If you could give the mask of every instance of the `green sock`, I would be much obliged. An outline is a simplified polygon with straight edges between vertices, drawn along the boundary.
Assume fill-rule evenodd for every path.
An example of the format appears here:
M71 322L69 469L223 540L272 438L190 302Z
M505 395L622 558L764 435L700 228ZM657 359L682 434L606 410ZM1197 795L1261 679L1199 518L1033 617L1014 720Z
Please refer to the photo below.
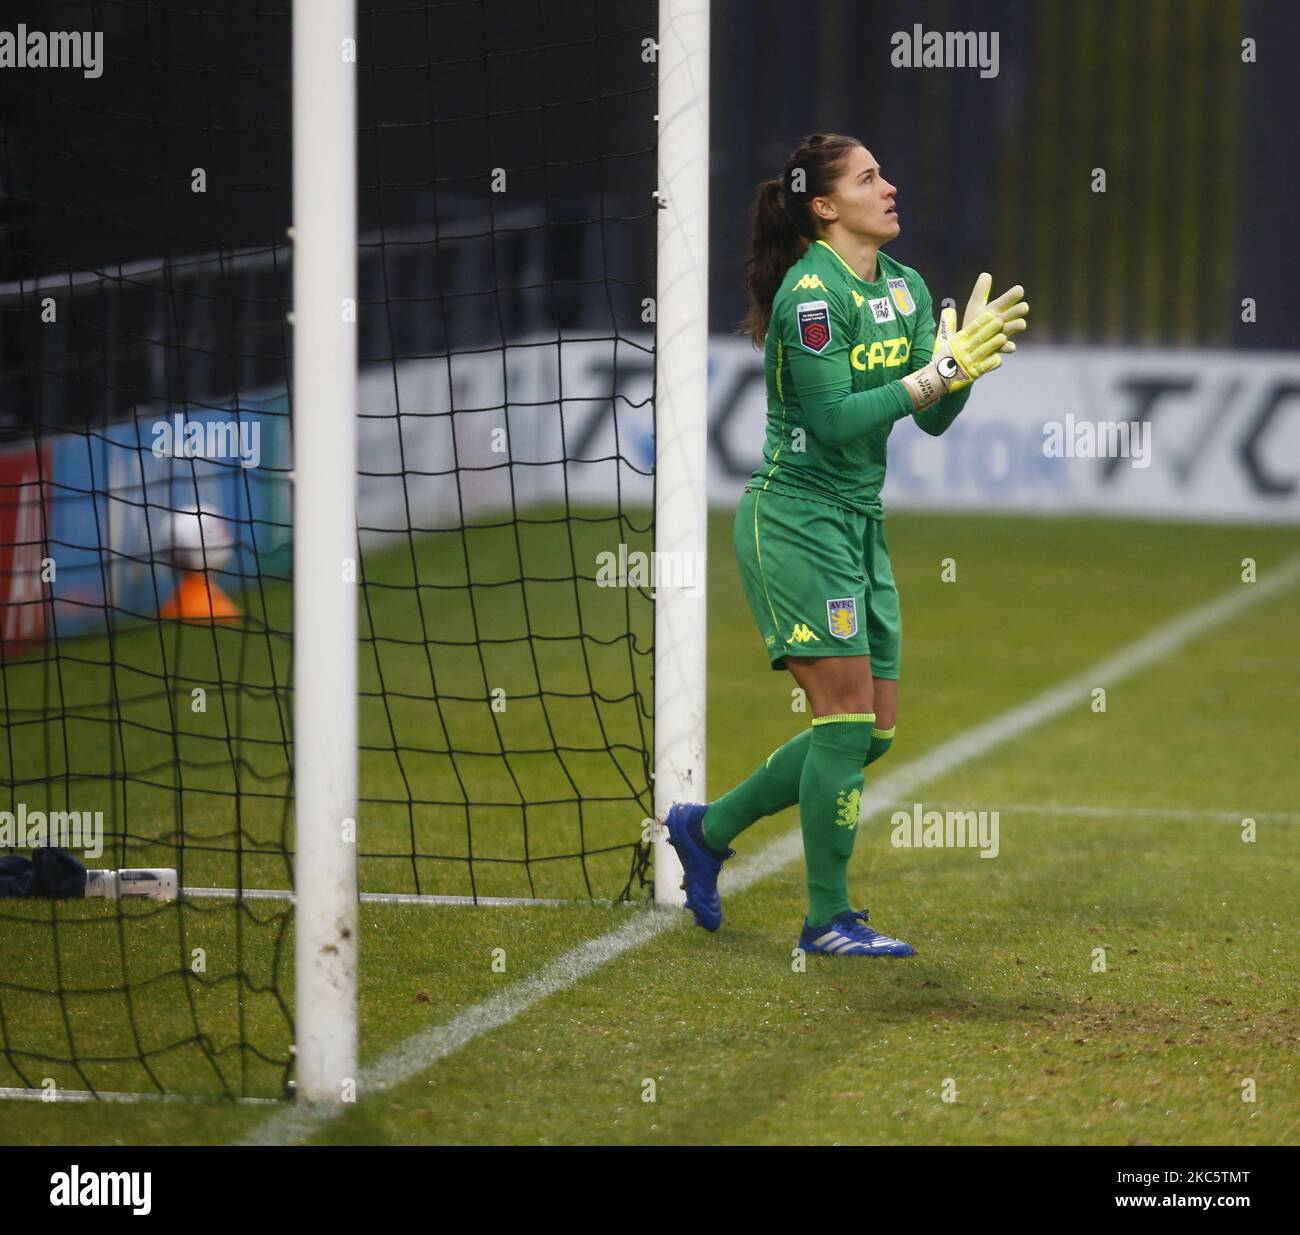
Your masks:
M777 813L797 803L803 765L810 747L813 731L810 726L772 753L749 777L707 807L702 826L706 841L712 848L721 851L729 847L739 834L761 818ZM886 753L892 744L895 728L886 730L872 729L870 746L864 766L869 765Z
M707 843L715 850L727 849L737 835L757 820L793 805L798 801L800 780L805 759L812 740L812 728L801 732L776 750L746 779L707 807L702 826Z
M847 868L856 838L865 759L871 742L873 714L819 716L812 723L812 737L800 780L799 803L809 895L808 924L820 927L849 910Z
M871 734L871 741L865 765L868 766L884 755L891 746L895 733L895 728L891 727L887 730L873 728Z

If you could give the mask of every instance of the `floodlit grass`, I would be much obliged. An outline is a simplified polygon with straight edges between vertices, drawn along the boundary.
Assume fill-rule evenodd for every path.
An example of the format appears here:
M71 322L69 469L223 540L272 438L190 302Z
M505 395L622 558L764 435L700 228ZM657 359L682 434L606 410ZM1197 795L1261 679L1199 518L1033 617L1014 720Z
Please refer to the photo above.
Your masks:
M670 930L387 1092L361 1101L315 1138L335 1142L1279 1143L1298 1135L1296 883L1300 870L1300 771L1294 758L1300 654L1297 589L1270 599L1109 690L1104 714L1089 702L917 792L921 805L999 811L1000 854L892 847L887 812L862 829L851 873L855 902L871 905L873 925L916 944L918 956L902 961L809 958L805 973L790 965L805 902L798 863L727 901L723 931ZM884 771L1029 698L1170 618L1241 583L1241 559L1255 558L1262 578L1300 547L1293 532L1278 529L899 515L888 521L906 628L898 736ZM149 1089L139 1055L174 1089L208 1091L277 1093L291 1032L292 930L279 905L192 906L180 912L7 902L1 912L0 1083ZM520 586L469 613L445 592L373 588L362 631L404 639L423 629L434 642L363 646L364 689L391 692L363 703L363 796L400 804L362 806L363 851L450 855L362 862L366 886L468 892L465 824L402 806L408 798L454 801L455 771L428 755L401 765L392 748L438 747L430 657L442 696L463 695L452 745L493 749L499 723L506 748L552 742L540 701L492 715L482 703L494 683L529 682L531 651L517 639ZM362 1060L534 973L570 946L624 924L635 907L582 904L534 909L364 907L362 914ZM475 878L481 894L617 895L626 881L645 800L634 747L649 736L648 602L631 600L638 641L592 672L607 701L554 708L556 745L630 748L588 784L557 755L510 758L530 801L622 793L622 802L590 820L589 848L617 845L606 858L519 866L478 860L523 855L522 811L510 801L507 761L468 795L504 805L475 818ZM770 673L731 558L729 518L711 526L709 783L715 797L808 721L792 711L789 675ZM0 1103L0 1142L219 1142L247 1134L267 1113L233 1105L125 1107ZM213 844L186 856L188 876L232 877L229 761L200 784L221 807L204 816L197 792L185 833ZM283 802L241 805L245 881L285 887ZM570 633L588 596L529 601L534 631L555 617L557 683L588 680ZM528 817L531 857L578 851L576 806ZM244 750L275 752L286 695L247 707ZM422 583L462 584L455 546L423 542L416 555ZM591 589L583 626L601 639L618 637L608 589ZM455 642L475 615L504 657L500 669ZM798 825L792 809L740 837L746 854ZM411 582L410 556L398 549L372 567L371 581ZM246 647L241 672L270 677L278 646L260 663ZM7 700L42 699L8 666ZM510 544L483 549L485 567L509 568ZM196 945L208 948L207 986L185 959ZM163 732L140 745L138 767L172 741ZM564 542L537 551L573 575ZM131 845L154 841L139 810ZM940 560L956 559L957 582L940 582ZM1245 816L1257 819L1257 840L1242 842ZM184 662L195 681L216 665ZM506 972L492 970L493 949L505 949Z

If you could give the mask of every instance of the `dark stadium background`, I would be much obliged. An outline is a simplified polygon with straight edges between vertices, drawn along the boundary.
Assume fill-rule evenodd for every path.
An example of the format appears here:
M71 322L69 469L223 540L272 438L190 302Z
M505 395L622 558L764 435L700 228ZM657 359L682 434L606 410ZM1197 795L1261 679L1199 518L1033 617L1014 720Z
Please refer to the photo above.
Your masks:
M923 268L937 296L960 294L983 265L1030 288L1037 340L1291 349L1300 339L1292 301L1300 270L1292 233L1300 211L1300 180L1285 75L1264 70L1300 43L1300 7L1282 0L1150 0L1144 3L820 3L794 7L771 0L715 0L712 37L711 330L728 333L742 315L747 202L757 180L775 174L801 133L831 127L862 136L897 185L905 230L890 252ZM0 435L19 436L38 409L46 426L116 419L142 398L203 399L287 380L290 35L287 0L227 0L150 12L140 2L48 3L9 6L6 18L34 29L103 29L107 67L97 81L69 72L5 70L0 115L0 364ZM657 6L648 0L418 4L363 0L360 6L361 227L373 250L362 259L362 350L368 361L501 344L537 331L612 334L640 329L640 300L653 292L654 95L618 67L653 33ZM80 292L65 327L43 333L14 281L249 248L261 258L177 278L116 278L105 294ZM889 36L919 21L927 29L999 30L1000 73L892 69ZM1241 37L1257 40L1260 69L1237 74ZM490 169L508 169L508 193L488 192ZM1092 167L1107 169L1106 195L1087 190ZM207 193L190 192L191 167L205 167ZM1238 304L1255 298L1258 321L1243 325Z

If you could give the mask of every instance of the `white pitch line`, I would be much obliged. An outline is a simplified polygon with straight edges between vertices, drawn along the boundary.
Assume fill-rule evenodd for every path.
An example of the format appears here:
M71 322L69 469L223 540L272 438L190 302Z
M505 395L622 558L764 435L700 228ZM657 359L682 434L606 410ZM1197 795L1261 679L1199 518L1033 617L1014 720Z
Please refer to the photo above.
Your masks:
M115 1092L109 1091L24 1089L6 1087L0 1089L0 1099L63 1103L173 1104L212 1105L220 1101L233 1101L242 1105L259 1106L283 1106L284 1099L269 1097L236 1097L232 1099L215 1099L209 1095L193 1095L163 1092Z
M586 978L623 953L646 942L664 930L684 925L684 917L678 909L650 906L620 928L571 948L536 974L463 1011L444 1024L430 1026L414 1034L362 1070L357 1086L357 1095L366 1096L391 1089L490 1030L509 1023L535 1003ZM299 1103L279 1111L240 1143L245 1145L290 1144L300 1141L341 1114L340 1106Z
M610 905L610 900L551 899L516 897L478 897L455 895L360 892L358 898L361 904L440 906L542 907L579 904L588 905ZM294 891L286 889L268 889L204 887L188 887L181 890L185 899L230 899L274 901L295 901Z
M1186 643L1300 581L1300 554L1288 559L1264 581L1241 585L1163 624L1118 652L1037 696L964 733L875 781L863 795L859 820L864 823L869 815L914 792L917 787L934 782L967 762L1073 708L1086 706L1089 692L1099 686L1109 687L1175 652ZM797 828L748 861L723 874L719 882L720 891L740 890L802 856L802 836ZM738 889L733 880L745 880Z
M1184 644L1300 581L1300 554L1257 583L1242 585L1177 617L1082 672L949 741L876 781L863 796L861 818L939 779L981 755L1075 707L1086 707L1090 689L1113 685L1174 652ZM487 1032L510 1022L536 1003L578 983L624 953L690 920L676 909L649 908L618 929L573 947L534 975L465 1010L446 1023L422 1029L361 1070L356 1089L361 1099L392 1089ZM340 1105L298 1103L276 1113L246 1137L241 1144L285 1144L299 1142L344 1113ZM797 827L752 857L739 860L723 873L719 889L729 895L739 894L802 856L802 835Z

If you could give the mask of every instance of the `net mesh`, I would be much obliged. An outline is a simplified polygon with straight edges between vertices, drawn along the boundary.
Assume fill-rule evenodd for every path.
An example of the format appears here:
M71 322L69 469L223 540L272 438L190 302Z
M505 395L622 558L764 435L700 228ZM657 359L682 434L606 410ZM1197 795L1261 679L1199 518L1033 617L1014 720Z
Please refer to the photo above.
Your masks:
M311 432L311 408L291 408L289 4L227 0L187 14L157 3L104 3L75 10L103 39L104 73L24 68L0 80L0 170L6 245L0 297L0 659L2 852L13 893L39 844L59 842L91 868L175 867L184 891L177 902L0 897L0 1088L283 1096L292 1078L292 631L291 564L292 433ZM636 566L652 539L654 162L653 4L479 1L444 5L363 3L358 16L359 334L360 877L365 894L549 898L637 896L647 881L642 822L651 812L652 591ZM51 3L27 18L28 29L70 29L69 8Z

